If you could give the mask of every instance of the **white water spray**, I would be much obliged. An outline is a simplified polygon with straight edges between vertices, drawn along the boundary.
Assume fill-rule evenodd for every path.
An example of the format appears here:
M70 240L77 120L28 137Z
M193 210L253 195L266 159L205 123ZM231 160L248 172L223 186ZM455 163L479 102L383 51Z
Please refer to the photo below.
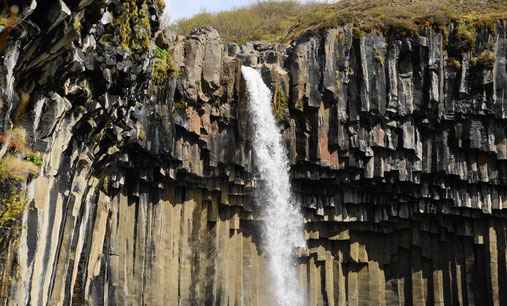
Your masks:
M264 220L263 225L263 232L265 243L265 250L270 271L272 275L272 289L279 305L304 305L304 297L299 285L294 261L295 253L298 247L305 247L305 242L303 234L302 219L299 208L292 197L289 176L289 166L286 152L282 144L282 138L271 110L271 92L264 83L260 75L255 69L242 66L242 72L250 95L248 106L254 130L253 148L256 166L262 180L262 187L256 191L256 201L261 208Z

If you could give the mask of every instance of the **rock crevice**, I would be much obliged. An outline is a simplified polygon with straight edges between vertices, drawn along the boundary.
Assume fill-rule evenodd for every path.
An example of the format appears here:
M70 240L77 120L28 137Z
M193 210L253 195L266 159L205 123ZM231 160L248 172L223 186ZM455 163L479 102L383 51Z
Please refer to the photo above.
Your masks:
M273 93L273 112L281 128L291 164L292 186L303 211L308 248L298 255L299 280L309 304L506 304L507 266L505 212L507 206L506 71L507 42L505 21L498 21L495 30L477 29L474 50L454 55L453 23L446 33L423 26L415 37L398 38L375 33L360 33L350 25L306 35L288 44L254 42L223 45L216 30L203 27L184 38L159 30L160 7L153 1L54 1L46 7L21 4L20 17L25 21L16 38L12 33L0 63L0 131L4 134L17 127L26 133L26 146L43 157L39 175L15 182L31 204L21 218L24 228L1 256L16 258L1 265L2 271L12 271L10 281L2 281L2 301L7 304L141 304L156 305L221 304L268 305L273 303L256 208L251 194L259 180L254 167L245 85L241 75L241 64L258 68ZM170 54L170 68L158 84L153 77L158 48ZM11 150L7 141L2 147Z

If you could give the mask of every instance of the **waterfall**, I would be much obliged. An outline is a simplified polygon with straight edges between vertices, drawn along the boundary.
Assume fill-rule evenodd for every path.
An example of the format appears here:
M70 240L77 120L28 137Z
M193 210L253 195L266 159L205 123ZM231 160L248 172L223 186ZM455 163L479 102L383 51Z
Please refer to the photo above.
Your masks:
M242 71L249 94L248 108L253 127L253 147L255 163L260 175L261 181L260 187L255 191L255 199L257 204L261 209L263 220L262 234L264 239L264 248L272 278L272 290L279 305L304 305L304 297L298 281L295 265L295 253L298 247L305 247L301 214L298 206L291 195L288 158L282 142L282 137L271 110L271 92L264 83L259 72L252 68L243 66Z

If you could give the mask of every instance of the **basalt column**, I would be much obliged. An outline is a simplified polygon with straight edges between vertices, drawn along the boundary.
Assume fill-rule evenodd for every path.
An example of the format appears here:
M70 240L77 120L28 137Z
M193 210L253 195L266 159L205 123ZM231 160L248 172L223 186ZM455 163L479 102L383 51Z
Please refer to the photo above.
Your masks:
M300 249L294 264L301 292L309 304L507 304L507 256L506 252L507 160L507 42L505 20L474 30L474 49L458 49L457 22L442 29L421 26L416 36L394 36L375 31L363 32L349 25L307 34L290 43L267 43L223 44L216 30L202 26L184 38L160 29L158 18L162 10L160 1L17 1L19 22L0 42L5 47L0 56L0 164L7 157L18 165L34 165L2 176L1 203L27 204L16 230L1 228L11 239L1 244L1 302L10 305L126 304L171 305L205 304L273 305L277 302L271 291L271 274L263 246L261 210L254 204L254 191L258 185L247 91L241 65L257 68L273 96L271 110L281 133L290 168L291 195L299 205L307 248Z

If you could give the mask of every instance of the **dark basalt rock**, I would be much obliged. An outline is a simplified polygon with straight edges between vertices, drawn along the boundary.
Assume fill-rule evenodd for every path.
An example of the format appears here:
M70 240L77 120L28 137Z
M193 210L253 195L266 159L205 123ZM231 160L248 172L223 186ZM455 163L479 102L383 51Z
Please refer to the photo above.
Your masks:
M440 32L422 27L418 37L397 38L369 33L357 36L350 25L303 36L291 45L256 42L223 45L216 30L203 26L184 39L158 29L159 5L150 0L122 2L114 1L50 1L33 8L22 2L20 14L28 26L19 29L19 37L11 36L0 60L0 133L5 134L14 124L26 132L27 147L40 153L44 162L40 175L19 183L32 208L23 215L19 241L12 241L3 253L2 276L1 298L5 304L199 304L269 304L273 302L259 228L259 209L251 197L259 179L253 166L246 89L241 74L241 64L257 67L273 93L273 111L281 127L290 162L294 193L303 212L308 249L299 251L298 272L309 304L507 304L506 223L507 142L506 138L507 98L507 41L505 23L498 22L495 31L478 30L475 50L453 60L443 50L454 48L451 23L448 46ZM156 45L173 55L175 72L167 74L160 85L152 80ZM117 21L132 3L139 11L130 24L132 33L125 35L126 25ZM146 46L127 41L148 32ZM31 97L25 111L18 116L23 93Z

